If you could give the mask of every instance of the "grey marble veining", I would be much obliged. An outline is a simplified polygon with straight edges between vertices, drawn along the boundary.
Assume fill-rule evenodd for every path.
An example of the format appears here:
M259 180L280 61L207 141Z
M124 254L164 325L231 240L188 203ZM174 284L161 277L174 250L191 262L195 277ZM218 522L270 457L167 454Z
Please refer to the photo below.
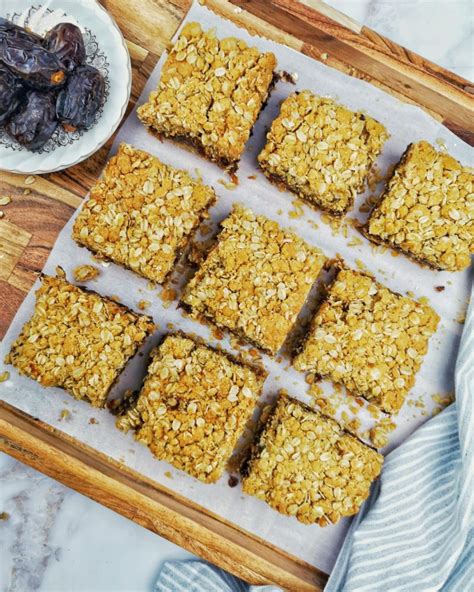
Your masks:
M161 562L167 558L191 557L187 553L174 545L31 469L0 453L0 511L9 514L8 519L0 521L0 592L139 592L151 590ZM445 0L330 0L328 3L386 36L470 80L474 79L473 15L474 5L471 1Z

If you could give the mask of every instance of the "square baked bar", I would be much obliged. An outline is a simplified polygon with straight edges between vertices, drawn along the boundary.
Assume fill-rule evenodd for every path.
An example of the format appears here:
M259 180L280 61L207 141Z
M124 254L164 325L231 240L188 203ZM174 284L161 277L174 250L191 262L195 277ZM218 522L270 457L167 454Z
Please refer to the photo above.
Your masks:
M235 170L253 127L273 85L276 59L273 53L264 53L236 38L217 39L213 30L203 31L199 23L194 22L185 25L177 41L170 51L162 70L158 88L150 94L148 102L141 106L137 112L142 122L158 135L183 141L195 148L209 159L231 172Z
M388 136L385 127L367 115L352 111L328 98L318 96L306 90L292 95L283 101L279 115L273 122L267 136L267 144L257 158L261 168L267 177L288 189L310 204L319 207L334 216L344 215L352 206L356 195L363 191L370 170Z
M235 446L254 410L266 376L263 371L242 363L222 352L211 348L183 334L172 334L165 337L161 344L154 350L143 387L134 406L117 420L117 427L123 430L134 429L136 439L149 447L154 455L204 482L214 482L221 477Z
M343 383L351 393L362 396L388 413L397 413L415 382L415 377L428 350L428 341L437 328L439 317L429 306L393 292L375 281L371 276L348 269L340 269L323 302L312 321L309 332L300 352L295 356L294 365L296 369L329 378L336 383Z
M36 294L36 303L32 317L24 326L19 336L13 344L4 362L11 364L21 373L45 386L61 387L78 399L85 399L95 407L104 407L109 393L129 359L133 357L146 338L154 329L153 319L135 313L114 301L82 288L71 285L62 275L57 277L42 276L42 283Z
M275 354L281 347L296 319L325 261L325 257L319 249L309 245L293 233L283 229L275 222L239 205L234 205L233 211L222 223L222 228L216 244L186 287L182 300L184 306L194 318L205 318L222 328L228 329L270 354Z
M469 266L471 262L471 253L474 253L474 171L470 168L464 167L447 153L436 151L426 140L410 145L397 166L379 202L373 210L363 233L372 241L389 245L422 264L438 270L459 271Z
M152 155L126 144L121 144L117 153L108 162L102 177L92 189L74 224L73 235L74 240L99 256L119 264L156 283L163 283L172 270L180 254L201 222L208 217L208 211L217 199L213 189L193 179L187 172L168 166Z
M241 470L243 475L242 487L244 492L262 499L280 513L295 517L305 524L317 523L321 526L336 523L341 517L356 514L369 494L371 484L381 471L384 457L343 430L338 423L286 395L280 395L275 406L251 448L250 455Z

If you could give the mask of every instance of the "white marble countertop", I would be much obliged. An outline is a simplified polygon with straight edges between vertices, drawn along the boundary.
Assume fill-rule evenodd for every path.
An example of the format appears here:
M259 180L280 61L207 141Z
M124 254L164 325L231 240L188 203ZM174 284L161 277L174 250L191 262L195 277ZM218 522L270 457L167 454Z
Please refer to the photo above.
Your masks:
M0 521L0 592L143 592L152 590L161 563L164 559L191 557L189 553L77 493L0 453L0 514L5 512L8 518ZM328 3L384 35L470 80L474 80L473 35L473 6L471 1L455 0L330 0Z

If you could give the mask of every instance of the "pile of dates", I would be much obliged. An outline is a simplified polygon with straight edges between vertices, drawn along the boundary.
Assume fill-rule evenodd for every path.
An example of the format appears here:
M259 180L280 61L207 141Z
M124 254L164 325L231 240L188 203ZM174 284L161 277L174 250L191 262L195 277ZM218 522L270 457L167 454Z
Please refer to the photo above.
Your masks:
M94 122L96 113L104 99L105 81L98 70L85 64L86 54L82 33L78 27L70 23L59 23L43 37L0 17L0 124L13 139L31 151L39 151L54 133L59 124L69 131L90 127Z

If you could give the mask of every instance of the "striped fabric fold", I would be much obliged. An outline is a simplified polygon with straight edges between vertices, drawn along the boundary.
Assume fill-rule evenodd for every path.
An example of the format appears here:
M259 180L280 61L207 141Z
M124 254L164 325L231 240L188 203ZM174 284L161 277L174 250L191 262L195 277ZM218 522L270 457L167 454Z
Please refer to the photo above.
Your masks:
M326 592L474 592L474 529L473 510L474 488L474 404L474 286L455 369L456 402L421 427L402 445L387 456L380 480L374 487L370 497L352 523L327 585ZM274 586L250 587L240 580L207 563L199 561L165 562L154 592L275 592L279 589Z
M473 413L474 378L474 299L471 295L471 301L456 363L455 378L456 402L416 431L405 443L387 456L381 478L359 515L354 519L326 588L326 592L396 592L424 592L432 591L467 592L474 589L474 529L473 510L474 488L474 436Z

